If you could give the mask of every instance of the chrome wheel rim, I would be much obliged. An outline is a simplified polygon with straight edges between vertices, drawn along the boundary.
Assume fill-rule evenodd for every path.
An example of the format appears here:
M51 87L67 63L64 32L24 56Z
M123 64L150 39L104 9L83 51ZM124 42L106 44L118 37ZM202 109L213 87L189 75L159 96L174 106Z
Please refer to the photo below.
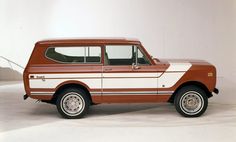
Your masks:
M79 93L75 92L72 92L65 94L61 100L61 103L60 104L63 112L68 115L70 116L74 116L78 115L83 111L85 106L85 102L81 95Z
M187 92L181 97L180 102L180 107L183 112L189 115L193 115L197 114L203 109L204 103L203 97L197 92L195 91L189 91Z

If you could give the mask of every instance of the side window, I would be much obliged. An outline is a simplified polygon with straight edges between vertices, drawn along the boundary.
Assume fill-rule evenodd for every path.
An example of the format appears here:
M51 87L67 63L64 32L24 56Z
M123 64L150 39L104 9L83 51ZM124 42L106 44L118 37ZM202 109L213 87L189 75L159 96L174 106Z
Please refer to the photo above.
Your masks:
M133 53L134 51L134 46L130 45L107 45L105 51L104 61L106 65L132 65L132 63L134 63Z
M107 45L105 49L104 61L105 65L128 65L137 64L144 65L148 65L150 64L146 57L144 55L138 48L137 46L133 45Z
M101 63L101 47L95 46L91 46L93 47L49 47L45 53L46 57L57 62L64 63Z

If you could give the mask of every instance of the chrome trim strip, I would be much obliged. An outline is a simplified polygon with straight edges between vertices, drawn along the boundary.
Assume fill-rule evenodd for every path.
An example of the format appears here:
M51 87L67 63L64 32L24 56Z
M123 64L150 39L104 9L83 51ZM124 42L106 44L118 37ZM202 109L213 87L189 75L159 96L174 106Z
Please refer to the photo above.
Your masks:
M33 93L56 93L54 92L38 92L34 91L36 92L32 91L30 92Z
M55 92L32 92L29 94L34 95L54 95Z
M136 95L151 94L162 95L171 94L171 95L175 92L173 91L148 91L144 92L138 91L136 92L102 92L104 93L100 92L91 92L89 93L93 96L104 95L108 95L106 96L111 95L125 95L123 94L128 95Z
M117 94L122 93L154 93L158 94L169 93L171 94L175 92L173 91L116 91L112 92L102 92L107 94L108 93L119 93ZM103 93L101 92L97 92L93 91L95 92L89 92L92 93Z
M156 95L162 95L171 94L171 95L175 92L173 91L134 91L130 92L102 92L104 93L100 92L90 92L91 95L94 96L107 95L105 96L114 95L141 95L145 94ZM31 92L31 95L52 95L56 92Z
M175 92L173 91L158 91L158 94L173 94Z
M157 94L157 92L102 92L104 93L100 92L91 92L92 95L120 95L127 94L132 95L136 95L151 94Z
M153 95L157 95L157 93L91 93L92 96L96 96L101 95L105 96L114 95L141 95L148 94Z

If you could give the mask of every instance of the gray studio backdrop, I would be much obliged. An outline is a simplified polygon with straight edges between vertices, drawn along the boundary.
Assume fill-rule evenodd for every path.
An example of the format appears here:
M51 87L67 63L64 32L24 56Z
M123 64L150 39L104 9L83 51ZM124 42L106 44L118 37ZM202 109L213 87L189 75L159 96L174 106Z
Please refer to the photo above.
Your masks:
M221 94L228 97L224 101L234 103L232 97L236 98L233 92L236 84L236 76L236 0L82 0L0 0L0 36L1 40L0 49L0 55L5 57L25 66L33 48L35 41L48 38L79 37L131 37L140 39L148 51L154 56L160 58L185 58L204 59L216 65L218 72L218 85L222 91ZM220 100L224 97L220 96L215 100Z

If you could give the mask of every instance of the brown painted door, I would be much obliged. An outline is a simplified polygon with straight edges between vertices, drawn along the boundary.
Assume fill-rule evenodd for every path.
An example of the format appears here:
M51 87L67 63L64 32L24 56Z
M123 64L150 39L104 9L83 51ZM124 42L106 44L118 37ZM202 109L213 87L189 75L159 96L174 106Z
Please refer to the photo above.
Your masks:
M146 59L142 53L136 46L130 45L107 45L105 51L104 64L103 68L102 79L102 100L105 102L120 102L118 103L125 102L155 102L157 98L157 78L159 74L155 65L151 65Z

